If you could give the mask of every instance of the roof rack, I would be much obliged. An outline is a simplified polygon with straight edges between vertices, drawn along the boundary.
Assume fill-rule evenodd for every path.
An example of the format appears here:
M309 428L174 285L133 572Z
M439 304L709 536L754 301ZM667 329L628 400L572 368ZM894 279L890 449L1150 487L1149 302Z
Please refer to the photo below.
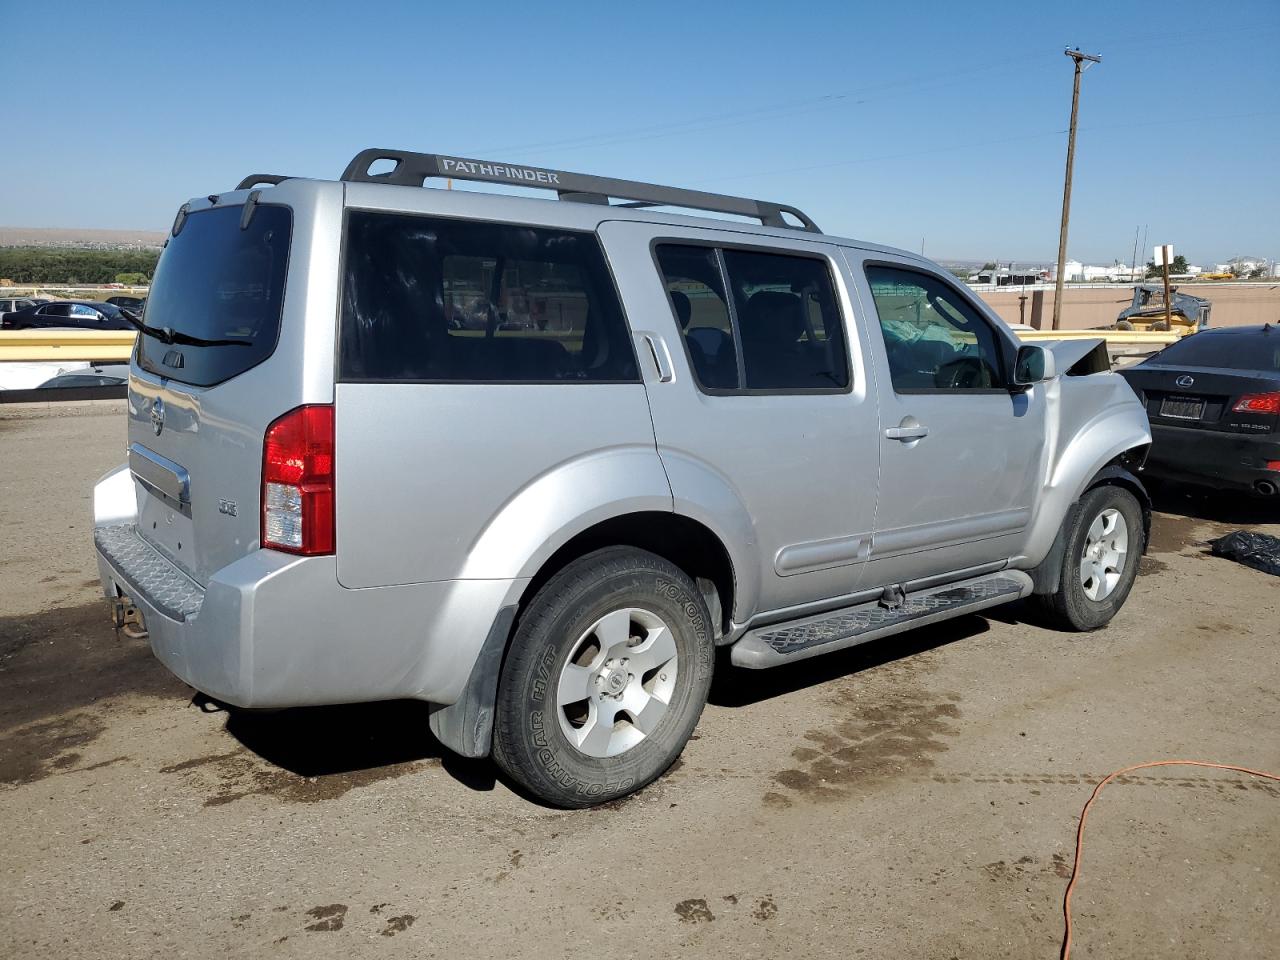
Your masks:
M342 181L391 184L421 187L428 178L449 178L555 190L561 200L606 204L613 198L629 201L626 207L670 206L740 215L759 220L764 226L800 229L815 233L822 233L812 219L793 206L751 199L633 181L615 179L516 164L490 162L451 156L372 148L361 151L348 165L341 177ZM286 179L267 175L254 175L241 182L240 188ZM392 161L396 166L384 173L370 173L371 165L380 160ZM800 221L800 227L788 222L783 214L789 214Z
M291 177L285 175L263 174L252 174L242 179L235 189L240 190L246 189L257 186L261 184L277 185Z

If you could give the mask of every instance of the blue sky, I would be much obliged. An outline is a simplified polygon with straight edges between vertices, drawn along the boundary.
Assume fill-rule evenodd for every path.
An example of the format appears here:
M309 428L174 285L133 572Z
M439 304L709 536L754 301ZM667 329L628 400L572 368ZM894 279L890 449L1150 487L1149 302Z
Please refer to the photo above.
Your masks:
M1069 254L1094 263L1130 259L1136 225L1147 225L1149 245L1168 241L1199 263L1243 253L1280 258L1280 2L1075 2L1070 4L880 3L502 3L129 3L0 0L0 34L31 52L30 70L7 54L0 100L6 128L34 135L0 155L0 225L164 229L186 197L227 189L250 171L334 178L359 148L379 145L511 161L753 196L796 204L830 232L919 249L934 257L1052 260L1055 255L1072 74L1065 44L1102 54L1104 62L1084 75Z

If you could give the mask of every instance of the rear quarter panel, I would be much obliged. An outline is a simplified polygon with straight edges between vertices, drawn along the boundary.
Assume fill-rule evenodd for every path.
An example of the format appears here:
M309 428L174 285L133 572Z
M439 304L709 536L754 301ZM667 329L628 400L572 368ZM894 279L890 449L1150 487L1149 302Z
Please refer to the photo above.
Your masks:
M489 579L531 576L540 561L580 529L610 516L640 510L671 510L670 491L656 452L643 384L486 384L340 383L337 388L336 449L338 580L346 587L358 588L462 578Z

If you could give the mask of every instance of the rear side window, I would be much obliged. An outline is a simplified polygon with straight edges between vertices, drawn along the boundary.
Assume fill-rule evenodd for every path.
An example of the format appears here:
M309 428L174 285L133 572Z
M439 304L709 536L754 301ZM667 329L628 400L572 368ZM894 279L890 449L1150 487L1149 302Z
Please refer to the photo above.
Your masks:
M246 227L241 229L243 206L216 207L188 214L177 236L170 237L160 259L148 297L146 325L182 335L173 343L139 334L138 361L145 370L180 382L205 386L223 382L261 363L274 352L279 334L290 245L292 214L287 206L259 203Z
M656 251L674 313L683 335L695 376L702 387L716 390L735 389L739 386L738 360L733 329L716 251L709 247L662 245Z
M829 269L825 263L816 259L727 249L724 256L738 318L747 388L792 390L844 388L848 385L848 371L840 317L836 306Z
M599 382L638 381L638 371L626 323L598 241L595 234L354 210L347 219L339 375L346 380L446 382Z
M846 389L850 382L843 326L828 265L822 259L776 253L686 245L662 244L655 251L674 313L680 325L695 375L703 389L796 392Z

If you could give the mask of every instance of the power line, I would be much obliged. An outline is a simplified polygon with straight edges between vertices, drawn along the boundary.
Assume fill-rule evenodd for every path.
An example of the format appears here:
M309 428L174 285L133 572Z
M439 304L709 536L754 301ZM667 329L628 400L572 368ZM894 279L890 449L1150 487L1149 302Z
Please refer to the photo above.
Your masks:
M952 70L930 76L899 79L864 86L845 91L778 103L771 106L713 114L633 128L556 140L463 150L465 154L483 156L509 152L538 153L573 148L612 146L647 140L695 134L763 120L780 120L842 106L856 106L875 100L881 93L913 88L919 93L936 86L953 83L956 78L997 71L1031 61L1049 63L1045 54L1037 53L1007 58L964 69ZM1137 34L1106 42L1109 48L1136 47L1155 56L1166 57L1168 46L1176 44L1203 44L1206 40L1245 35L1252 37L1280 30L1280 27L1261 27L1255 30L1233 29L1200 33L1174 33L1153 36Z
M701 181L706 185L770 176L778 176L888 160L905 159L942 153L952 153L959 150L1058 136L1067 133L1067 129L1060 128L1014 136L951 144L945 147L922 150L847 159L818 164L747 173ZM1111 129L1132 129L1185 124L1188 117L1175 119L1129 123L1101 124L1079 127L1079 133ZM1217 116L1200 116L1191 118L1201 122L1210 122L1279 115L1280 109L1240 114Z
M998 70L1042 58L1040 53L1008 58L973 67L948 71L924 77L911 77L862 86L848 91L783 102L771 106L704 116L643 127L552 141L484 148L466 152L482 155L510 151L534 152L565 147L600 146L672 135L700 132L759 119L779 119L830 107L865 103L881 93L914 87L920 90L953 82L956 78Z

